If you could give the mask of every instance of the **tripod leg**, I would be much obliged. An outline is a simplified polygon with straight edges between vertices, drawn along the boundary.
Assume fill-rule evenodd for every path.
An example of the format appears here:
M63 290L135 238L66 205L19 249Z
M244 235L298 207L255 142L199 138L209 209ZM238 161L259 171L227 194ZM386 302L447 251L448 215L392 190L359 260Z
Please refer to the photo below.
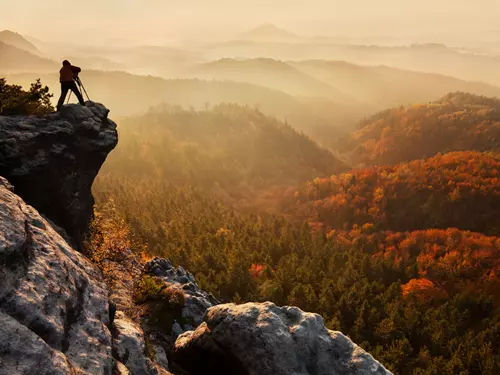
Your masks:
M83 90L88 100L90 101L90 99L88 94L84 86L83 87L83 83L81 83L81 87Z
M69 92L68 99L66 104L68 104L70 100L72 92L71 89Z

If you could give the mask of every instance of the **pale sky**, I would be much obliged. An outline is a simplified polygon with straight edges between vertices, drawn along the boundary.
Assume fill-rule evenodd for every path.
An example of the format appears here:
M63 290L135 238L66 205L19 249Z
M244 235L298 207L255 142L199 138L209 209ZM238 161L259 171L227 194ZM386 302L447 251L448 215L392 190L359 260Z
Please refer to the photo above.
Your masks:
M151 43L160 43L187 38L231 36L264 23L272 23L301 35L345 35L349 36L410 35L445 35L460 34L465 35L500 30L500 0L296 0L83 0L78 1L48 0L0 0L0 30L9 29L40 38L58 41L76 38L82 42L96 42L112 38L130 39L136 42L147 41Z

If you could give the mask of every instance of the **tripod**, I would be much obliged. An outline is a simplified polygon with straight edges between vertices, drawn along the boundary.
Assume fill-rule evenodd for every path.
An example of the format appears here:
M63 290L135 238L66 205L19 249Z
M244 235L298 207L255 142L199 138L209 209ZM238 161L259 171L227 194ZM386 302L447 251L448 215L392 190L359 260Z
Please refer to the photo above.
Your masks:
M77 74L76 74L74 78L74 80L78 86L79 88L79 90L83 97L83 93L85 93L85 95L90 102L90 100L89 96L81 80ZM71 90L70 90L67 102L66 104L68 104L70 100L72 92Z

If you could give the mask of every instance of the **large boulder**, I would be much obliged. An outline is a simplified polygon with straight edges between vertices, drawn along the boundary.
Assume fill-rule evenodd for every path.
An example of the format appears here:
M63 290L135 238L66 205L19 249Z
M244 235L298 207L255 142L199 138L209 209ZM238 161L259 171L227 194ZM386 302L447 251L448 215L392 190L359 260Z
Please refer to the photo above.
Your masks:
M75 105L65 105L59 113L52 113L42 117L30 116L0 117L0 175L8 179L14 186L17 194L56 224L64 229L75 241L76 245L80 248L91 218L94 201L91 191L93 181L109 152L116 146L118 139L115 123L107 118L109 111L102 104L87 102L85 106Z
M0 176L0 375L35 374L111 374L113 369L112 346L107 287L102 281L102 275L83 255L70 247L67 243L35 209L27 204L13 192L12 186Z
M231 374L256 375L384 375L391 374L380 363L341 333L328 330L324 325L322 318L318 314L306 313L295 307L278 307L272 303L249 303L242 305L228 304L211 307L206 313L205 322L194 331L187 332L178 337L174 350L174 361L193 375L210 374L227 375Z

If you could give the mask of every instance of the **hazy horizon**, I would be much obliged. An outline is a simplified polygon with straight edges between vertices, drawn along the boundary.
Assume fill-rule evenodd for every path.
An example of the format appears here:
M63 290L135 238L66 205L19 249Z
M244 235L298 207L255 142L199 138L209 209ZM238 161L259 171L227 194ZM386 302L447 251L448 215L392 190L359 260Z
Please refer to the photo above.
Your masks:
M398 40L440 42L452 42L494 41L500 32L497 22L500 12L500 3L493 0L480 0L473 3L467 0L442 0L438 2L429 0L403 3L393 0L382 0L376 3L366 0L359 0L348 4L338 0L313 0L304 6L303 2L278 0L271 5L266 1L232 0L218 0L209 4L200 0L188 0L181 3L171 1L149 0L141 2L127 0L123 1L111 0L104 3L94 0L89 0L82 4L59 0L52 0L48 3L31 0L3 0L0 22L0 29L8 29L30 36L53 42L73 42L77 44L102 43L125 41L132 44L168 44L185 40L200 41L234 38L240 33L262 24L271 23L303 36L339 36L355 38L391 38Z

